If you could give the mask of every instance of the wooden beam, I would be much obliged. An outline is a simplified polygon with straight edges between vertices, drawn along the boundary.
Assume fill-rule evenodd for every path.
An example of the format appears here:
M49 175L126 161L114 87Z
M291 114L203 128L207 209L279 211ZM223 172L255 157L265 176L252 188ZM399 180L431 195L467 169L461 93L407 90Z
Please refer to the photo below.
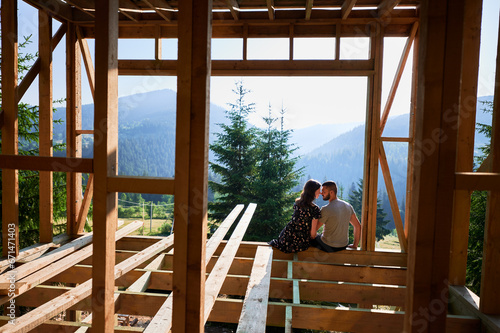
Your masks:
M52 52L51 48L52 32L52 19L43 11L39 11L39 57L40 61L39 84L39 156L52 156L53 151L52 147L53 129L53 107L52 62ZM39 231L40 242L48 243L52 242L53 234L53 174L49 171L44 171L39 174L39 211L40 216Z
M366 76L373 75L374 71L373 60L212 60L212 76L231 76L236 75L261 76ZM119 75L176 75L178 67L178 60L119 60Z
M492 186L488 194L485 225L484 230L483 258L481 276L481 286L480 295L481 299L479 307L483 313L491 315L500 315L500 292L497 283L500 279L500 270L498 264L500 260L500 189ZM500 174L500 44L498 44L497 49L496 71L495 84L495 92L493 106L493 112L491 138L491 170L493 173ZM500 43L500 34L498 38Z
M230 11L232 16L235 21L238 21L239 19L239 6L237 1L235 0L225 0L225 2Z
M386 18L390 17L394 8L399 4L401 0L383 0L378 6L377 11L378 9L378 17L381 18Z
M94 130L77 130L75 131L76 135L92 134L91 135L95 134L94 133Z
M413 140L411 138L399 137L380 137L381 141L386 142L405 142L409 143Z
M382 135L395 97L401 78L403 74L410 51L418 29L418 22L415 22L412 27L410 35L407 40L400 59L393 81L386 103L384 109L380 123L380 134Z
M365 128L365 148L363 178L363 193L362 206L361 217L362 232L361 239L361 249L374 252L376 240L376 222L377 200L378 166L378 157L380 146L380 125L381 91L382 80L383 46L383 39L384 35L383 28L380 24L371 25L370 57L374 63L374 75L368 78L368 95L366 115L366 123L370 125Z
M492 168L492 159L491 154L489 154L477 170L477 172L491 172Z
M27 90L31 85L34 80L40 71L41 60L38 58L31 67L17 88L17 103L21 100ZM51 40L51 51L53 52L56 47L62 38L65 34L67 29L67 24L63 23L59 28Z
M257 250L252 270L244 300L241 314L236 333L255 332L264 332L266 328L267 307L268 303L271 271L273 248L269 247L259 246Z
M67 92L66 105L66 156L69 158L78 158L82 156L82 142L81 137L76 135L75 130L81 129L82 115L81 111L82 107L81 90L81 50L78 42L76 30L77 26L72 23L68 23L68 29L66 35L66 88ZM78 215L81 205L82 200L81 196L82 192L82 178L81 173L69 172L66 174L67 208L67 233L71 235L77 235L76 227Z
M0 166L2 169L21 170L36 170L45 171L66 172L70 172L93 173L93 159L87 158L77 158L55 157L34 156L6 155L2 154L2 158L0 161Z
M269 20L274 20L275 18L274 1L275 0L266 0L267 8L268 10Z
M82 204L78 213L77 223L75 229L78 234L83 232L91 202L93 196L94 182L93 183L94 175L90 172L85 190L83 199Z
M210 53L212 11L212 1L202 2L194 0L179 1L179 23L177 89L178 87L177 102L175 175L175 204L174 208L176 244L174 261L173 324L173 332L204 332L203 320L205 292L205 251L207 219L209 107L210 74L211 70Z
M94 100L95 100L95 73L91 56L87 41L83 37L82 39L81 28L76 26L76 32L80 48L83 58L88 80L91 93ZM82 131L79 129L76 130L78 136L78 131Z
M146 327L145 333L160 332L167 332L171 329L173 321L172 315L173 311L173 293L171 293L154 316L147 328ZM239 203L232 211L221 224L219 227L207 243L205 255L205 262L208 263L210 258L212 257L218 246L240 213L244 206Z
M386 155L384 147L382 141L380 144L380 153L379 155L380 165L385 182L387 192L390 203L391 209L395 224L399 241L399 244L402 252L408 252L408 246L407 239L405 235L404 228L394 188Z
M174 185L175 181L174 178L152 177L114 176L112 177L108 177L107 181L107 185L110 191L114 192L135 193L166 194L174 194Z
M470 316L479 318L481 320L481 324L483 331L491 333L500 333L500 318L482 313L479 309L480 298L471 291L466 286L450 286L449 290L450 294L450 307L454 314Z
M292 333L292 322L293 318L292 307L291 305L287 305L285 311L285 333ZM290 261L287 264L287 271L286 275L287 279L292 280L293 280L293 263L294 262ZM294 290L292 285L292 299L294 296Z
M414 149L415 147L415 120L417 104L417 95L418 73L418 63L419 41L418 33L414 39L413 54L413 62L411 86L410 106L409 127L408 136L410 140L408 147L407 179L406 185L405 206L405 221L404 225L405 231L405 235L408 239L411 218L413 190L413 179L415 163Z
M314 0L306 0L305 11L305 20L310 20L312 11L313 4Z
M28 332L59 313L71 307L92 294L93 278L77 286L58 297L54 298L41 306L18 318L15 325L7 325L0 328L0 332L4 333L11 332ZM115 266L113 272L113 281L127 273L142 263L164 250L172 247L173 243L173 235L158 242ZM93 330L102 330L102 327L96 324L98 323L94 307L95 302L92 303L93 311ZM110 318L114 319L114 310L113 314ZM114 302L114 292L112 296Z
M2 142L2 163L4 159L4 154L17 155L18 151L18 109L16 91L18 79L18 36L17 1L2 1L1 20L2 64L1 68L2 84L2 98L3 124L1 128ZM19 193L18 174L17 170L6 169L2 165L2 253L4 257L16 257L19 253Z
M72 7L68 4L60 0L25 0L25 2L31 5L36 8L44 10L48 13L53 17L58 19L63 22L72 22L75 15L73 15L74 11ZM89 17L86 15L83 16L87 19ZM77 12L81 12L78 9ZM81 19L81 16L77 17Z
M457 172L455 175L455 189L469 192L474 191L496 191L500 190L500 173L489 173L483 172L479 173L475 172Z
M92 307L93 319L93 327L98 332L108 332L112 330L114 325L114 301L115 241L114 237L117 226L117 193L110 192L107 185L108 177L116 175L118 170L118 70L118 0L103 0L96 3L96 19L95 28L97 33L95 43L95 108L94 127L95 135L99 135L101 140L94 140L94 151L95 165L94 176L93 225L95 235L94 250L102 255L93 257Z
M154 6L147 0L142 0L143 4L144 3L152 9L162 18L166 21L169 22L171 21L171 18L163 13L163 11L159 9Z
M341 10L341 16L343 20L346 20L351 12L357 0L345 0L342 5Z
M1 129L4 125L4 114L3 110L0 110L0 127Z
M464 1L435 0L431 2L424 2L421 7L421 26L419 51L418 100L416 119L414 190L412 214L409 235L408 269L404 327L405 332L445 332L447 323L446 316L451 236L456 155L458 111L456 107L460 102L460 86L462 59L464 10ZM423 142L432 144L432 149L423 148ZM436 311L437 306L442 307L442 311Z
M43 283L77 263L93 255L93 245L91 244L70 254L57 261L54 261L50 264L23 278L18 276L15 289L15 291L9 285L9 293L14 292L18 295L22 294L38 285ZM143 225L143 221L135 221L116 231L115 236L117 240L138 229ZM2 303L6 300L2 299L0 303ZM6 296L7 300L11 297Z

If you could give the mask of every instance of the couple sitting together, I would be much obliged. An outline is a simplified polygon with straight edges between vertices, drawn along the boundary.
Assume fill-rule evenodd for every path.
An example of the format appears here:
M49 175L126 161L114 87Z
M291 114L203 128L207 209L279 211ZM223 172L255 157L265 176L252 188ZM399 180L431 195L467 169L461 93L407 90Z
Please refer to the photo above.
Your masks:
M327 252L334 252L346 249L347 247L356 249L360 238L361 226L352 206L348 203L337 198L337 186L335 182L331 181L327 181L321 185L318 181L310 179L306 182L300 197L294 202L292 219L281 232L278 239L273 239L269 244L286 253L291 253L305 250L312 246ZM323 199L330 202L320 209L314 202L321 194ZM350 222L354 228L354 240L353 244L348 245L349 227ZM324 225L323 234L317 234L318 229Z

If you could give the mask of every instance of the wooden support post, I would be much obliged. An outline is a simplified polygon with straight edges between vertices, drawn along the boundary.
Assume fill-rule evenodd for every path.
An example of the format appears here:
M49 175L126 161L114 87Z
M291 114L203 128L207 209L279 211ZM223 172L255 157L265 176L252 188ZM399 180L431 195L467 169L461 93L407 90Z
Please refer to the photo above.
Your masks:
M409 138L408 153L407 174L407 178L405 202L405 215L404 228L405 236L408 240L408 235L412 206L411 206L413 191L413 177L415 160L414 159L415 118L417 105L417 94L418 72L418 54L419 36L418 33L415 37L413 45L413 63L412 74L411 97L409 124L409 132L408 136Z
M373 59L375 64L375 73L368 78L368 102L366 118L365 139L365 154L363 178L363 193L361 219L362 229L362 235L361 246L363 250L375 251L376 236L377 187L378 177L378 158L380 143L380 121L381 99L382 71L383 39L383 28L378 24L372 26L370 48L371 46L371 59Z
M96 4L95 74L95 110L94 127L95 135L101 139L94 141L94 196L93 217L94 239L94 252L101 254L93 258L92 308L93 318L93 329L97 332L112 332L114 325L114 309L115 233L117 226L117 193L109 192L106 178L117 175L118 163L118 74L117 66L118 50L118 0L100 0Z
M461 87L459 110L456 169L457 172L472 172L474 160L474 144L478 79L478 71L481 27L482 9L482 1L466 0L465 7L464 27ZM470 209L471 205L471 192L466 190L456 190L454 194L453 226L452 231L450 259L450 284L465 286L466 276Z
M87 41L82 37L81 30L78 26L76 29L78 40L83 57L85 67L91 92L93 98L95 98L95 73L91 56ZM76 132L81 131L79 127Z
M90 206L91 201L93 196L94 184L94 174L90 173L87 183L82 204L79 211L78 216L76 227L75 229L78 234L83 233L86 221L86 220Z
M292 333L292 323L293 319L292 312L292 307L291 305L287 305L285 309L285 330L284 328L285 333ZM293 280L293 261L288 261L287 266L287 279L292 280ZM292 288L292 299L293 297L293 286Z
M81 143L81 136L76 136L76 130L81 129L81 51L78 43L75 24L68 23L68 28L66 36L66 45L67 69L66 74L67 96L66 119L66 157L81 157L82 144ZM67 233L74 236L77 232L75 227L82 200L82 180L80 173L70 172L66 173L67 203Z
M39 84L39 152L40 156L52 156L53 119L52 100L52 52L51 48L52 30L52 19L45 11L39 10L39 57L40 61ZM52 227L53 223L53 173L49 171L40 171L39 201L40 217L39 232L40 242L52 243L53 233Z
M481 312L491 315L500 315L500 291L498 287L498 282L500 278L500 271L499 267L500 257L500 190L496 189L488 192L487 210L486 214L482 269L481 275L480 308ZM494 102L493 111L492 127L491 150L490 155L492 160L491 164L493 173L500 173L500 45L498 43L497 54Z
M4 116L4 122L1 129L2 135L2 154L7 154L16 155L18 152L18 114L16 92L18 76L18 41L17 1L2 1L1 8L1 18L2 64L1 68L2 80L2 109ZM19 253L19 202L18 171L2 169L2 252L4 257L11 256L17 256Z
M192 0L186 0L179 3L179 36L177 112L175 174L175 204L174 208L175 224L174 285L173 332L204 332L205 274L205 250L207 222L208 143L209 125L209 93L211 62L210 55L212 0L204 2Z
M448 301L448 285L454 185L456 157L458 108L460 101L460 86L462 59L464 0L436 0L424 2L421 7L421 23L419 56L417 128L415 139L415 176L413 206L409 236L407 287L404 326L404 332L445 332Z

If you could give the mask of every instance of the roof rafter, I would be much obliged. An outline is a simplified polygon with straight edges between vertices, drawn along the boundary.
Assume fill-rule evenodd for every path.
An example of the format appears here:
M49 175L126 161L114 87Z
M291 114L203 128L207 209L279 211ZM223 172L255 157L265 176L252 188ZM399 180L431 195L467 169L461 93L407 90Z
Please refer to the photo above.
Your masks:
M269 17L270 20L274 20L275 16L274 4L274 0L266 0L267 4L268 11Z
M386 17L391 15L391 13L396 6L398 5L401 0L383 0L385 1L381 2L377 9L378 9L379 17L385 18Z
M169 17L164 14L161 10L157 8L147 0L142 0L144 3L152 9L154 9L157 14L161 17L168 22L172 21L171 20Z
M313 1L315 0L306 0L305 14L305 18L306 20L310 20L313 5Z
M239 20L239 6L236 0L225 0L226 3L231 13L231 14L236 21Z
M357 0L345 0L341 8L341 16L343 20L347 19L347 18L351 12Z

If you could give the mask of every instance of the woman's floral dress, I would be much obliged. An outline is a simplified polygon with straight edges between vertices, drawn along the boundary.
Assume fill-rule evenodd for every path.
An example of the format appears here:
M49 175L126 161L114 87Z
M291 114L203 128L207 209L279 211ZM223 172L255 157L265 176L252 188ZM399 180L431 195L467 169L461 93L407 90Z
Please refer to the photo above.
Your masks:
M303 251L309 248L310 244L310 234L312 222L313 219L319 219L321 216L320 208L314 203L310 207L302 208L295 203L293 207L293 214L291 220L281 232L278 239L274 239L269 242L271 246L275 247L283 252L288 253Z

